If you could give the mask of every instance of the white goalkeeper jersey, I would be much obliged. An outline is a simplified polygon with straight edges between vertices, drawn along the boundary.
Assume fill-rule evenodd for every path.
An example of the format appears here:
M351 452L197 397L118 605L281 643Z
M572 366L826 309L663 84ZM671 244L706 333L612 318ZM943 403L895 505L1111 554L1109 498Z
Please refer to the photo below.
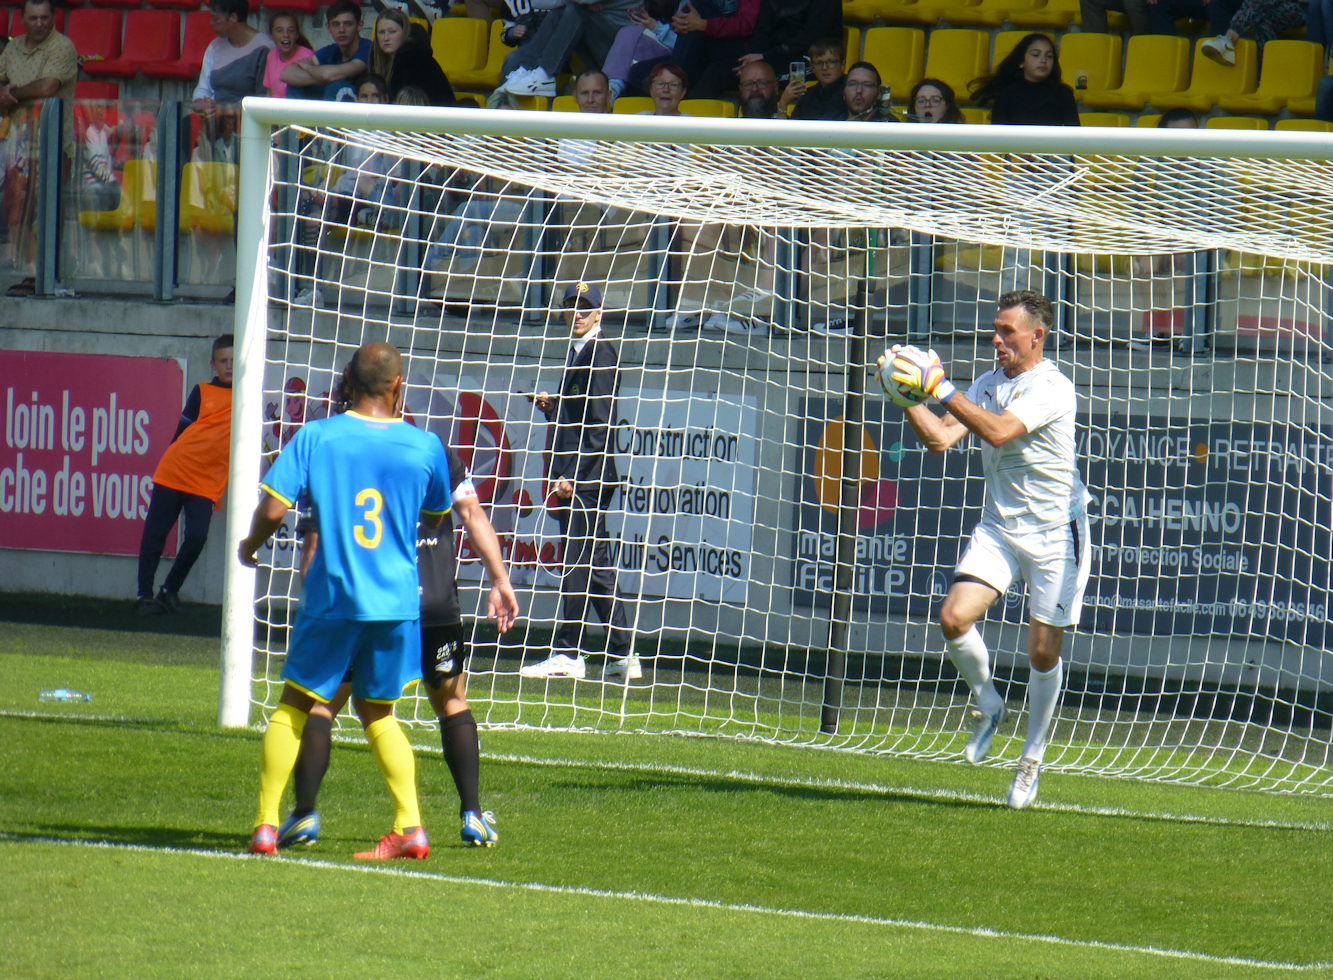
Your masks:
M978 377L967 392L968 399L998 416L1009 410L1023 422L1029 432L997 448L981 441L986 497L982 519L1014 531L1040 530L1059 526L1084 517L1088 494L1079 476L1075 452L1075 415L1078 401L1073 384L1049 359L1043 359L1033 368L1010 380L998 367Z

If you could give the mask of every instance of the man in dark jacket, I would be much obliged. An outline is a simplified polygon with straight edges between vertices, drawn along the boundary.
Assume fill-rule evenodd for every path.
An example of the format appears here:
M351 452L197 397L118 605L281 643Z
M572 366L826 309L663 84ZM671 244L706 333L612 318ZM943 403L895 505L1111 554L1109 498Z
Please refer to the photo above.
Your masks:
M549 441L549 502L564 537L561 609L549 658L521 669L523 677L586 677L582 643L590 604L608 630L606 650L609 659L602 679L636 680L642 676L623 606L616 595L616 578L605 514L619 480L610 439L619 381L616 347L601 336L602 296L597 286L582 282L570 285L564 293L565 317L571 332L571 344L558 396L542 391L531 398L552 425Z

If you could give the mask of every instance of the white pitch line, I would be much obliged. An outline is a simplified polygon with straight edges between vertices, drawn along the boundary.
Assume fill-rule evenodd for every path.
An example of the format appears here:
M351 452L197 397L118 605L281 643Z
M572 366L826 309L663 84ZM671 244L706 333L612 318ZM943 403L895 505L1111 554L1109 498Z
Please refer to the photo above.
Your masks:
M327 860L255 855L233 852L51 837L0 832L0 841L123 850L150 853L283 864L320 869L414 879L469 886L608 899L818 921L840 922L995 939L1005 939L1087 949L1094 949L1208 963L1297 972L1320 970L1333 966L1331 962L1297 963L1215 955L1190 951L1023 933L980 927L958 926L914 920L774 907L631 891L618 891L579 886L555 885L537 882L513 882L487 878L452 875L371 864L349 864Z

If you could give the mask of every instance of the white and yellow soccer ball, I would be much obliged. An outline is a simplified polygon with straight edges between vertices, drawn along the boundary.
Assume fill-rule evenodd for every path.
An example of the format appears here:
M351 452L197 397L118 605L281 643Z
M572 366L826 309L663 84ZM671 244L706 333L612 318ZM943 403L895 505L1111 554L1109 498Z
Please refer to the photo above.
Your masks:
M876 375L882 389L892 402L900 408L909 408L923 403L929 397L918 384L894 378L897 356L900 350L909 349L896 345L882 354Z

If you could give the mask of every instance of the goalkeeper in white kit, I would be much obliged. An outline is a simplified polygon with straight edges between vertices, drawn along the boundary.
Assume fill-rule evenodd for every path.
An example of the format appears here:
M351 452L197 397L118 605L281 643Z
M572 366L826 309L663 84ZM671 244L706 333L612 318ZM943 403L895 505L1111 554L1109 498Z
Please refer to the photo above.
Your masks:
M961 558L939 616L949 658L971 688L977 706L970 712L974 727L963 754L973 764L983 761L1008 711L992 680L989 653L975 624L1018 576L1026 582L1030 592L1028 734L1007 801L1012 808L1023 809L1035 799L1046 737L1062 688L1061 648L1064 629L1078 624L1090 565L1085 488L1079 476L1075 455L1075 386L1043 354L1043 344L1055 321L1052 303L1038 292L1023 289L1001 295L992 340L998 367L979 376L963 396L948 379L936 353L896 346L878 360L880 384L904 413L919 439L931 452L942 452L974 433L980 439L986 492L982 515ZM941 419L923 403L932 396L948 411Z

